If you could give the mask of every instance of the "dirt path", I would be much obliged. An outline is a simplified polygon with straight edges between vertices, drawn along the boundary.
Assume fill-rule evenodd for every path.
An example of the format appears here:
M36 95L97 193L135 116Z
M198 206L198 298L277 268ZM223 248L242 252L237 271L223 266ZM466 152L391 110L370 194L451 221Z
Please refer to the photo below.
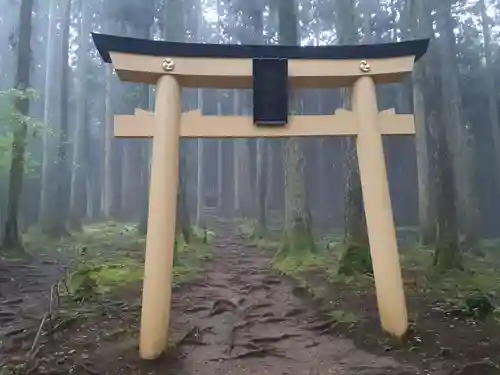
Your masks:
M64 267L48 255L42 254L30 260L8 261L0 259L0 352L15 348L16 344L33 334L33 329L39 326L41 318L49 309L51 290L64 271Z
M161 361L141 362L138 357L138 338L140 315L140 294L139 285L124 289L121 293L109 297L93 314L67 318L63 329L56 330L54 335L45 336L35 359L28 363L32 368L30 375L44 374L103 375L127 374L154 375L232 374L237 375L324 375L331 374L356 375L426 375L431 373L398 362L393 358L374 355L355 347L352 341L335 336L330 330L331 322L319 320L317 313L304 296L302 289L273 273L268 266L271 254L245 245L243 240L228 234L220 236L212 260L206 264L203 274L198 281L182 286L174 291L172 308L171 339L177 345ZM64 265L41 259L36 262L0 265L0 370L2 360L24 363L43 314L47 312L50 287L61 274Z
M180 357L175 370L176 374L261 374L285 375L304 374L319 375L332 374L383 375L390 374L407 375L424 373L415 368L401 364L390 358L378 357L355 348L351 341L331 336L327 331L327 323L315 319L315 312L294 294L294 286L285 280L272 274L268 267L269 256L258 249L242 246L242 241L230 236L219 240L213 262L208 268L203 281L185 289L180 293L174 295L173 307L174 311L172 324L191 328L180 349Z

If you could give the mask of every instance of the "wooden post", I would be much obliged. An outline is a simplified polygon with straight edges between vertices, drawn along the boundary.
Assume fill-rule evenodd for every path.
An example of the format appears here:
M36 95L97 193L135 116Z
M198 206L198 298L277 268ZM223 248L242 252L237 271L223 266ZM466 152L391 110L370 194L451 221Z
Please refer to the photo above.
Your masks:
M379 113L377 103L375 83L371 77L364 76L355 81L353 93L353 111L356 115L359 128L357 139L357 151L371 254L379 312L382 328L392 335L399 337L405 334L408 325L405 299L395 229L388 184L383 145L379 122Z
M140 341L140 356L144 359L156 359L164 352L167 344L170 310L176 211L179 170L180 108L180 87L174 76L164 75L157 81L153 144L149 200L149 213L146 248L143 289Z

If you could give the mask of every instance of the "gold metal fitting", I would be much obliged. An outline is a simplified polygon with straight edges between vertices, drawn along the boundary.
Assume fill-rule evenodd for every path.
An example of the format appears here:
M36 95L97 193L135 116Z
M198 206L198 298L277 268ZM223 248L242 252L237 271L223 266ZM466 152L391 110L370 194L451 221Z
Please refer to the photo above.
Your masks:
M173 60L169 58L168 58L162 61L162 67L165 71L169 72L174 70L175 64Z
M359 69L363 72L366 73L370 71L371 70L371 66L370 65L366 60L362 60L360 63Z

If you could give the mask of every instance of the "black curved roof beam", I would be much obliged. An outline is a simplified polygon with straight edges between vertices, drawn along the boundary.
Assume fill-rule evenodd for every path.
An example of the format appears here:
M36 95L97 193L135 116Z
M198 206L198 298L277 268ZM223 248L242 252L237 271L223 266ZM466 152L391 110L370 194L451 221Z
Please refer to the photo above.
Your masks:
M110 52L115 52L140 55L203 58L240 58L244 59L263 58L308 59L376 59L409 56L415 56L417 62L426 52L430 39L420 39L401 42L360 45L303 46L265 45L208 44L194 43L170 42L126 37L96 33L92 33L93 40L104 62L112 63Z

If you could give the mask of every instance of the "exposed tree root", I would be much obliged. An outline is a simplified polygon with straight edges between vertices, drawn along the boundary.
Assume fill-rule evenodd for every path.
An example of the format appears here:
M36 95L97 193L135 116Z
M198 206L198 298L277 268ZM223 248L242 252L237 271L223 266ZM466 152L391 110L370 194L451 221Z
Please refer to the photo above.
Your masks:
M184 310L184 312L189 313L193 313L201 311L204 311L210 309L206 306L193 306L195 307L188 308Z
M301 314L305 312L305 310L301 308L292 308L292 309L286 312L285 312L284 316L287 317L294 317Z
M256 344L263 343L271 343L280 341L295 337L299 337L301 335L296 334L284 333L276 336L272 336L262 337L252 338L251 341L252 342Z
M250 358L262 358L271 356L275 357L286 358L290 358L280 351L274 348L256 347L258 348L247 350L232 356L226 357L220 357L212 359L211 361L225 361L241 359Z
M267 323L280 323L286 321L286 319L285 318L277 317L265 317L263 318L258 320L258 323L266 324Z
M327 329L330 329L333 323L334 322L328 321L324 322L313 323L306 327L308 330L315 331L323 331Z
M178 341L177 345L183 345L181 344L190 345L205 345L205 342L203 340L203 334L212 330L212 327L207 327L202 329L198 326L194 326L186 332L182 338Z
M227 300L221 299L215 301L209 314L209 316L213 316L221 314L225 312L232 311L233 311L238 307L232 302Z

